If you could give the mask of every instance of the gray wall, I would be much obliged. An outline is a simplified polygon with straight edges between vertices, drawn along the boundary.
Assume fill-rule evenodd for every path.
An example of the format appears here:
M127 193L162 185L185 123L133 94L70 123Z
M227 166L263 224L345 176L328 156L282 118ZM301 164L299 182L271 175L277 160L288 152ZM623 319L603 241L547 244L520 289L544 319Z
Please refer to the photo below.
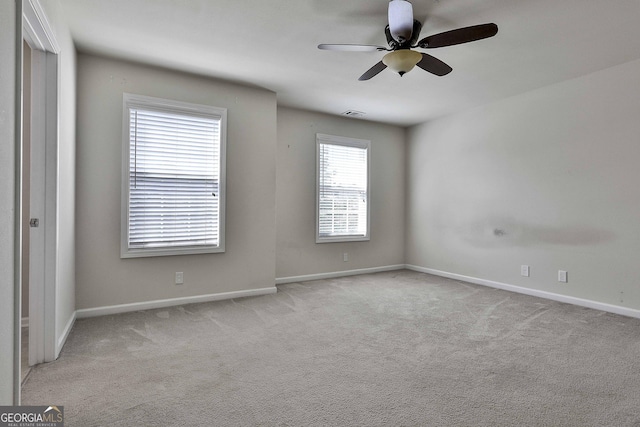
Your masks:
M408 264L636 309L640 309L639 265L640 245L640 169L637 162L640 157L640 61L635 61L414 127L409 132L407 157L408 161L407 246L406 260ZM569 284L557 283L558 269L569 271ZM531 277L520 277L520 264L531 265Z
M146 66L78 54L78 99L76 219L76 308L80 309L171 298L273 287L275 283L275 172L276 140L276 96L273 92ZM120 208L122 128L122 101L125 92L228 108L227 159L227 196L226 253L201 255L127 259L120 259ZM184 285L177 287L174 283L176 271L184 272Z
M77 309L145 301L261 288L273 286L275 278L402 264L404 255L404 128L284 108L276 109L275 94L268 91L80 53L78 59L77 233ZM131 259L119 259L120 217L120 179L122 135L122 92L128 92L229 108L227 219L227 254ZM315 132L372 140L371 242L315 244ZM175 271L184 271L185 284L179 287L174 284ZM348 251L350 260L344 263L341 255Z
M0 390L0 405L13 405L14 321L14 236L15 212L14 208L15 164L15 118L17 113L15 107L16 41L15 32L16 6L14 1L1 1L0 6L0 74L0 273L0 332Z
M277 253L276 276L282 278L366 268L404 264L404 186L405 130L399 127L285 108L278 108L278 146L276 192L277 202ZM320 133L371 140L370 198L371 220L371 240L363 242L327 243L315 244L316 150L316 133ZM342 261L344 252L349 253L349 262Z

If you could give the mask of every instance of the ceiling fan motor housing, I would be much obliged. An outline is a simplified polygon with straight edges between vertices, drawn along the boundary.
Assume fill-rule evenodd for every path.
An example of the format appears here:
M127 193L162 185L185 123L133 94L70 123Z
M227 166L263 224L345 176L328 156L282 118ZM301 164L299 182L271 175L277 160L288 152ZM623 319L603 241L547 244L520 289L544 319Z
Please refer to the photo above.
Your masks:
M406 0L391 0L389 4L388 13L388 19L390 32L393 38L401 44L411 39L414 23L412 3Z

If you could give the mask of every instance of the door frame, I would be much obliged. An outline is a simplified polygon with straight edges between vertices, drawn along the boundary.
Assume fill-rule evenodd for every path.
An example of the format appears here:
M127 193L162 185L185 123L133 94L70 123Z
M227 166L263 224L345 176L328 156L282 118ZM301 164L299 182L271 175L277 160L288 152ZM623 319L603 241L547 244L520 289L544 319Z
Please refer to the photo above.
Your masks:
M57 255L58 143L58 101L59 95L58 72L59 63L58 56L60 50L54 33L39 0L22 0L22 9L18 11L22 16L22 37L16 40L20 50L20 67L22 67L23 39L32 48L31 109L31 153L24 153L22 137L18 139L18 152L24 156L31 155L31 218L38 218L40 223L37 229L31 228L29 306L29 365L53 361L56 357L56 301ZM18 403L20 398L20 364L21 310L17 310L16 333L18 340L18 356L15 362L14 375ZM16 306L21 304L21 283L17 283ZM22 229L21 201L17 210L20 229ZM20 176L17 184L21 200L23 184ZM19 123L23 121L23 112L21 106L19 110ZM21 249L16 254L22 267ZM22 99L22 78L20 84L20 99ZM22 166L21 162L18 166L21 177Z

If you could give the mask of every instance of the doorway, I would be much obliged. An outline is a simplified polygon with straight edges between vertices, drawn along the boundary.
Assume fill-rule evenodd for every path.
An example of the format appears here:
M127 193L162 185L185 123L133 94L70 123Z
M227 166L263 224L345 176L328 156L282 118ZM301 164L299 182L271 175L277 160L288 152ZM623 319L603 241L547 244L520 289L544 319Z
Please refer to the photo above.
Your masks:
M29 362L29 304L30 232L29 228L30 216L30 199L31 195L30 188L31 158L31 55L31 46L23 39L23 100L22 145L23 149L22 164L22 193L21 197L22 205L22 265L21 272L22 282L21 287L22 291L21 296L21 358L20 383L24 383L31 369Z
M17 148L21 154L19 178L17 189L20 195L16 210L19 214L20 249L16 251L21 279L16 285L16 326L14 330L16 347L14 370L14 402L19 405L22 381L26 380L31 366L45 362L55 361L56 355L56 285L57 253L58 111L58 57L59 49L52 29L38 0L24 0L20 3L22 19L22 36L17 47L22 51L21 74L21 137Z

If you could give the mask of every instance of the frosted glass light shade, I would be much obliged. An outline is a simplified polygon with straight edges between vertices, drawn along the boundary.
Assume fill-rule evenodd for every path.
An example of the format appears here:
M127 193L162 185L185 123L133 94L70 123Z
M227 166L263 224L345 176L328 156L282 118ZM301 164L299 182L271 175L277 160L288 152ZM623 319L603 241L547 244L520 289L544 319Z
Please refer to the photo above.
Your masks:
M388 53L383 57L382 62L388 67L402 76L404 74L412 70L418 62L422 59L422 55L418 52L407 49L403 49Z

